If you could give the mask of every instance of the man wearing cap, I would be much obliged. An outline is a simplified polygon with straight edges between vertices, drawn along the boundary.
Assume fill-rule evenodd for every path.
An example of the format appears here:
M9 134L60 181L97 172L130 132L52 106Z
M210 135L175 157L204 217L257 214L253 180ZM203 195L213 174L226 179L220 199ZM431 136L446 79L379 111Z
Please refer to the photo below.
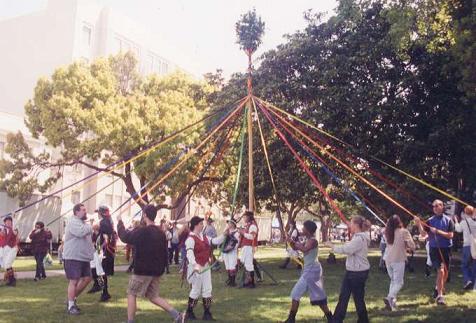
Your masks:
M100 301L104 302L109 300L111 297L108 291L108 277L114 275L114 265L116 249L116 233L114 230L114 226L113 222L111 218L110 211L109 207L105 205L101 205L96 211L98 214L100 219L99 226L99 234L98 239L103 252L102 266L104 271L103 282L103 289Z
M117 218L118 222L117 227L119 238L125 243L131 244L135 249L135 254L133 274L130 277L127 291L128 313L128 323L133 323L135 317L137 306L137 296L146 297L154 304L168 312L175 322L185 322L185 314L179 312L169 304L166 300L159 296L159 281L165 270L165 266L167 262L167 246L165 234L154 222L157 215L157 208L152 205L148 205L143 208L145 226L138 227L133 230L126 230L120 215Z
M14 272L12 266L17 254L19 241L18 238L18 231L13 229L13 220L11 216L4 217L4 225L0 227L0 247L0 257L1 255L0 263L5 270L4 279L6 281L6 285L12 287L16 285L16 280Z
M258 227L254 219L254 213L251 211L246 211L244 214L245 228L240 230L241 238L240 244L242 251L240 260L244 265L246 272L246 276L245 283L243 287L251 288L255 288L254 269L254 249L257 245L258 231Z
M188 319L193 320L197 319L193 311L197 303L200 296L202 296L204 309L203 320L214 320L210 310L212 301L212 288L211 271L209 265L210 263L211 245L216 245L223 241L224 237L208 238L204 233L203 217L193 216L190 221L190 232L188 237L185 242L186 250L186 255L188 263L187 272L188 281L192 286L189 296L188 306L186 315Z

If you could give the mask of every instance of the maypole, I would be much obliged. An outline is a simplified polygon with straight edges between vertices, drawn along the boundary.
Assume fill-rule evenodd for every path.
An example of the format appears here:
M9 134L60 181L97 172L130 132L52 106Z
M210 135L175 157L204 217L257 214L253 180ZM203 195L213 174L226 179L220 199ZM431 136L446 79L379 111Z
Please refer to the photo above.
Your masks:
M264 33L264 22L257 15L255 9L243 15L240 20L236 23L237 42L240 46L240 49L244 50L248 58L247 89L248 98L246 103L247 107L247 121L248 143L248 210L254 212L254 189L253 166L253 127L252 123L253 119L252 96L252 56L262 41L261 39Z

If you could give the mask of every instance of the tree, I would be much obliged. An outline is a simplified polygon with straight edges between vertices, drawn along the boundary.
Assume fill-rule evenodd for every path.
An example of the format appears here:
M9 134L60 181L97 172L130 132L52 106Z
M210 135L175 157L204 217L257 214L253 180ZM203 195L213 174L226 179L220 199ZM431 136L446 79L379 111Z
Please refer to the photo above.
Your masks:
M60 177L59 170L64 166L82 165L98 171L106 171L105 166L117 160L126 160L168 135L201 118L209 111L207 97L213 89L204 82L194 80L180 71L164 77L154 75L145 78L139 74L137 62L131 52L97 60L89 64L78 62L57 69L50 78L41 78L36 85L34 96L26 105L26 123L33 137L44 139L49 146L59 150L58 157L45 153L35 156L20 134L9 136L6 151L11 157L0 164L0 187L6 190L9 195L18 197L24 203L35 190L46 191ZM164 174L158 171L184 149L195 145L203 132L209 128L209 124L204 128L183 133L167 144L163 145L132 163L128 163L121 169L110 173L123 181L129 194L133 197L140 189L134 185L133 176L137 176L141 186L154 183ZM198 179L191 170L202 167L206 161L199 158L200 154L212 149L206 145L176 173L150 193L155 196L161 207L172 208L177 206L163 203L165 196L185 197L192 187L204 181L216 181L224 178L204 176ZM46 169L55 169L47 180L42 182L34 175ZM141 206L149 200L151 194L145 194ZM211 145L217 145L214 138Z
M254 74L254 94L322 128L348 143L352 143L353 148L317 134L311 136L334 146L330 151L380 188L418 214L428 213L428 202L438 195L375 161L371 156L384 160L406 171L469 201L474 200L476 185L475 173L470 165L475 163L476 133L472 128L476 121L474 73L476 58L474 51L474 10L467 1L450 0L438 1L425 0L384 2L341 0L334 16L323 22L321 14L305 13L308 25L305 29L288 36L287 41L262 55L261 64ZM362 196L373 202L372 208L383 217L403 212L323 154L322 156L337 175ZM277 153L270 156L276 174L288 173L295 181L285 183L297 189L292 192L302 193L302 200L306 200L307 179L290 169L290 163L279 164L282 154ZM246 76L242 74L235 74L217 97L236 93ZM267 201L271 187L264 177L262 191L268 194L256 197ZM336 194L339 204L349 199L349 194ZM387 179L386 183L367 167L383 174ZM271 129L266 129L266 137L274 138ZM329 181L322 173L319 178L329 185ZM312 197L309 208L313 207L316 197ZM256 152L257 164L263 163L259 159Z

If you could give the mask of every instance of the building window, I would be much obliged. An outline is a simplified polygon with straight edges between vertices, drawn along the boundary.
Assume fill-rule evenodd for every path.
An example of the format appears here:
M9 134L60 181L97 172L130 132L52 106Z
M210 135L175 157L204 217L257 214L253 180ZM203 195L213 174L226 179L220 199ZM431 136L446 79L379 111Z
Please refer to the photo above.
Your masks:
M120 206L122 202L121 203L122 199L121 196L116 195L115 198L114 204L114 208L116 208Z
M92 27L90 26L85 24L82 28L82 43L83 49L89 49L91 45L92 35Z
M73 205L75 205L79 203L80 203L81 195L82 194L78 191L73 191L71 195L71 201Z
M4 158L5 144L4 142L0 142L0 159L3 159Z
M113 195L111 194L107 194L106 193L105 198L106 202L105 200L107 206L112 207L113 199Z
M167 74L168 72L169 67L167 63L163 61L162 64L161 68L162 70L162 74Z

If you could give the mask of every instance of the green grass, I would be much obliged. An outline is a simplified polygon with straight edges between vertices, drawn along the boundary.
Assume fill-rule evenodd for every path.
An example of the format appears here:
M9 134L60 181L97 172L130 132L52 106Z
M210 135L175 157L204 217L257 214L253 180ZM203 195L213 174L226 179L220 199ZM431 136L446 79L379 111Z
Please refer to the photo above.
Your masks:
M124 273L119 273L111 279L112 302L105 304L98 302L99 295L82 295L78 302L83 312L80 317L69 317L65 314L66 282L65 278L52 278L36 283L27 280L19 281L16 288L0 287L0 322L125 322L126 306L125 292L129 276ZM370 257L373 266L367 286L366 299L371 322L476 322L476 293L461 291L460 271L458 267L453 268L452 282L448 286L447 301L449 306L437 307L430 298L435 276L428 279L423 274L423 258L418 259L416 274L406 274L406 283L399 296L400 311L389 313L384 311L382 299L386 294L389 281L388 276L377 270L378 252L373 250ZM258 250L257 256L266 269L280 281L279 285L272 285L268 279L254 290L224 288L224 282L226 278L224 273L213 273L214 301L212 311L218 322L280 322L286 318L290 301L288 296L299 275L296 269L281 270L277 268L284 254L283 249L263 247ZM323 248L320 258L324 268L325 287L329 297L330 308L334 310L344 269L343 259L339 257L337 265L328 265L325 261L327 249ZM161 294L180 310L185 309L188 295L188 286L180 287L180 277L177 272L177 267L172 267L172 274L163 276ZM168 315L144 300L140 300L137 322L170 322ZM297 317L298 322L311 322L322 321L322 314L318 308L310 306L308 299L304 298ZM346 322L356 322L355 310L351 300ZM202 314L202 308L200 304L196 309L197 316Z

